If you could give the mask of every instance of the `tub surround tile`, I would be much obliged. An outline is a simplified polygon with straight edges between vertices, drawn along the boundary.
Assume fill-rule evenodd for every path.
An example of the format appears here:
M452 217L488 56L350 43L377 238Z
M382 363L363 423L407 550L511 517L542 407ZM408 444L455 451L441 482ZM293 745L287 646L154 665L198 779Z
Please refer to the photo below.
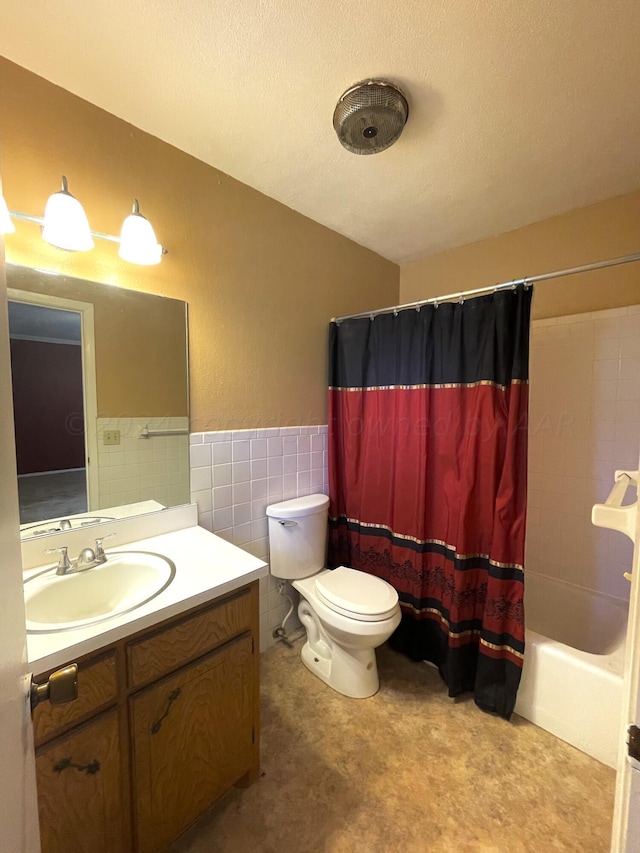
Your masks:
M622 535L590 525L591 505L605 501L612 487L615 469L637 468L640 442L640 305L623 308L533 322L531 339L529 481L528 505L530 512L526 544L527 568L548 576L563 579L596 592L629 599L629 584L621 575L630 568L632 548Z

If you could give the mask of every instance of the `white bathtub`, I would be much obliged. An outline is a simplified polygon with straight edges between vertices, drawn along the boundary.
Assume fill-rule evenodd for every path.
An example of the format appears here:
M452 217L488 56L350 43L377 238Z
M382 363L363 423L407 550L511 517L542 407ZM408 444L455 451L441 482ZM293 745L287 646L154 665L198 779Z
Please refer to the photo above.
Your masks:
M611 767L616 765L621 708L625 636L627 623L627 603L528 571L525 577L525 652L523 673L515 709L516 713Z

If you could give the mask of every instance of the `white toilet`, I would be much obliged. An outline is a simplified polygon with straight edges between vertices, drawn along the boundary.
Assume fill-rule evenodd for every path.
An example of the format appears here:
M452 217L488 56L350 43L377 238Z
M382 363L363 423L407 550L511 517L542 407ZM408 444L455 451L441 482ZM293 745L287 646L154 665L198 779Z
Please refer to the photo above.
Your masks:
M366 698L376 693L380 686L374 650L388 639L400 622L401 616L397 592L386 581L366 573L341 566L333 570L326 570L325 563L329 498L324 495L310 495L268 506L271 574L278 578L290 580L301 596L298 613L307 633L307 640L302 650L302 660L309 669L336 691L353 698Z

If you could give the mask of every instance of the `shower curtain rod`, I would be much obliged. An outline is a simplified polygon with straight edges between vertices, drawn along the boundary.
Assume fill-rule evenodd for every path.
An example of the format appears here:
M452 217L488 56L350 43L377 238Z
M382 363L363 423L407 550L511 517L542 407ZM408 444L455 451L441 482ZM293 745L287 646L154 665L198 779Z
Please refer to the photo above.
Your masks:
M585 265L518 279L476 289L458 292L386 308L333 318L331 322L339 323L344 320L378 316L382 314L396 313L400 310L411 308L417 308L429 304L437 304L455 299L463 300L468 297L516 287L521 284L527 286L540 281L548 280L610 267L640 261L640 252L628 255Z

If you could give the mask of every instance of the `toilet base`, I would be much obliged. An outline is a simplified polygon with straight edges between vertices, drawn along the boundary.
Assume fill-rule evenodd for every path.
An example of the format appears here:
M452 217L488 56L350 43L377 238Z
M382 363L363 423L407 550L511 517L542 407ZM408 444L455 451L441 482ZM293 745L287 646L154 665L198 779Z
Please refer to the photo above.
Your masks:
M302 661L311 672L336 691L350 698L369 698L379 690L379 679L374 649L345 649L332 644L329 655L314 651L308 640L304 645L301 652Z

